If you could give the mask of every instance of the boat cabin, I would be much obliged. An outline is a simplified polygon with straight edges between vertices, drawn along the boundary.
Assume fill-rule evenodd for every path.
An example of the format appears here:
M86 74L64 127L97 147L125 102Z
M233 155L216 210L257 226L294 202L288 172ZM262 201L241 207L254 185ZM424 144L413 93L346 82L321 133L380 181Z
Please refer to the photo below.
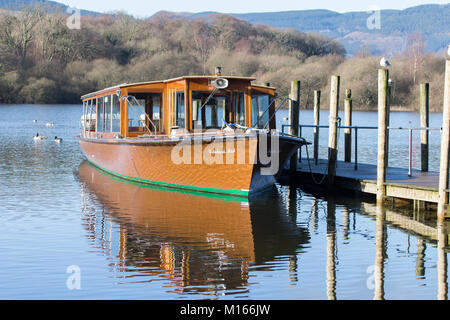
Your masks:
M219 76L188 76L168 80L119 85L82 96L83 106L83 115L81 119L81 125L84 137L104 139L164 136L178 134L186 134L200 128L204 130L224 128L226 124L234 124L246 127L275 129L276 125L275 115L275 88L252 84L255 78Z

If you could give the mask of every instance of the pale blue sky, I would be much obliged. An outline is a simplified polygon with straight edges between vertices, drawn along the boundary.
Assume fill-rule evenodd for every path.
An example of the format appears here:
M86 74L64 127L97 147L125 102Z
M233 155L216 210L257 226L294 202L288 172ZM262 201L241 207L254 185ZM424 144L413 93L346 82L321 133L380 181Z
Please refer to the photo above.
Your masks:
M226 13L265 12L292 10L323 9L327 9L339 12L360 11L366 11L373 6L383 9L402 9L420 4L435 3L443 4L448 3L448 0L443 1L437 0L424 1L416 0L344 0L340 1L332 0L255 0L173 0L166 1L150 0L80 0L57 0L57 1L80 9L84 9L102 12L107 12L124 10L131 14L141 17L149 16L161 10L181 12L191 12L214 11Z

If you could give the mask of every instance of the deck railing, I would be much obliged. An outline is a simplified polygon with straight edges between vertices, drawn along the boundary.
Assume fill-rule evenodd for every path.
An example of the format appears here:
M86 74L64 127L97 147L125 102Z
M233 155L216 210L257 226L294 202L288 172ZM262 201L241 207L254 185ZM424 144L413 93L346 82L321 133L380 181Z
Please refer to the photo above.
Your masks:
M388 127L388 132L395 130L407 130L409 133L408 137L409 139L408 171L408 175L412 177L413 159L413 131L422 131L426 130L427 132L434 131L442 131L442 128L430 127ZM378 127L374 126L343 126L339 125L338 128L341 129L349 129L354 131L353 139L354 147L354 171L358 170L358 136L359 130L378 130ZM299 124L299 136L301 137L303 132L303 128L313 128L318 130L322 128L325 129L329 129L329 125L311 125ZM318 162L318 151L320 144L320 140L317 133L314 136L314 161L317 166ZM282 133L285 133L286 129L292 125L286 124L282 124ZM301 151L298 159L302 160Z

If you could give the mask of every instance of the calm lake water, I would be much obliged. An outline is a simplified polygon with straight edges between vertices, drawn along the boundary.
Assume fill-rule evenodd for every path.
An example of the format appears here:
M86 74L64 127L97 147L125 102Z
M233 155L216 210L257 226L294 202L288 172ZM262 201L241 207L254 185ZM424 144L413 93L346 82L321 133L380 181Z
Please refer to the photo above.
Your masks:
M78 133L81 106L0 106L0 202L1 206L0 241L0 299L333 299L429 299L446 298L448 234L427 214L416 215L413 221L411 210L390 209L383 212L386 219L380 219L374 204L351 196L322 196L312 191L278 185L266 194L250 201L159 189L127 183L101 173L85 162L74 136ZM408 132L398 132L391 140L391 164L407 167ZM361 162L375 163L376 136L374 132L361 132L359 145ZM419 126L418 114L392 113L392 126ZM431 170L437 170L439 155L439 132L431 134ZM354 125L376 126L376 113L355 112ZM313 114L309 111L301 111L302 123L311 124ZM431 126L441 127L441 115L431 115ZM37 144L32 138L37 132L50 138ZM415 167L419 167L418 138L415 134ZM321 154L326 152L327 131L323 129ZM53 141L54 135L63 138L62 145ZM311 129L305 129L304 136L311 139ZM81 287L70 290L79 278ZM322 112L323 123L327 123L327 111ZM46 127L45 122L55 122L55 127Z

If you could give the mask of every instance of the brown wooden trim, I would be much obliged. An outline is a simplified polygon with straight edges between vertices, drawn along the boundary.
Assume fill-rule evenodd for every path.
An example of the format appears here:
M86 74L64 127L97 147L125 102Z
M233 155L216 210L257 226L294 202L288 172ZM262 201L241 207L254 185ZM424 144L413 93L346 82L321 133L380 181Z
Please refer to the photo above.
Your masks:
M252 127L252 116L251 97L251 87L250 87L246 89L244 93L245 95L245 123L247 127Z

